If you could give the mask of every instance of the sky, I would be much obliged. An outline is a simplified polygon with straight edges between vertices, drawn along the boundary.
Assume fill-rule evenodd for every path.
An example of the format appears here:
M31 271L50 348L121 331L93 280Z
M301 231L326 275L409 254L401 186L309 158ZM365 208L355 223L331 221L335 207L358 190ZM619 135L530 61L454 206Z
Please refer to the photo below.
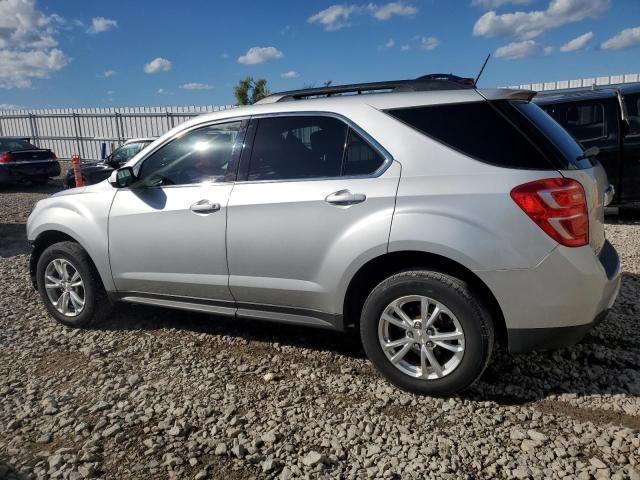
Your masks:
M266 78L271 91L297 89L331 80L336 84L413 78L429 73L450 73L475 77L488 53L493 55L478 85L486 87L640 72L640 0L409 0L348 2L283 0L230 2L157 0L152 2L123 0L96 2L81 0L0 0L0 108L104 107L182 105L218 105L234 103L233 86L243 77Z

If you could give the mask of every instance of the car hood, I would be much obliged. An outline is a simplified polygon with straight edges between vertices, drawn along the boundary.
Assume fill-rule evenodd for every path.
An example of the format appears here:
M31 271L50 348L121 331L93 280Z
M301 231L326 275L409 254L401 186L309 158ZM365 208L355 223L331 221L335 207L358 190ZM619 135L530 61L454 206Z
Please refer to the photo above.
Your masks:
M104 191L109 190L114 190L114 188L107 180L91 185L63 190L52 195L52 197L60 197L68 195L75 195L89 193L95 193Z

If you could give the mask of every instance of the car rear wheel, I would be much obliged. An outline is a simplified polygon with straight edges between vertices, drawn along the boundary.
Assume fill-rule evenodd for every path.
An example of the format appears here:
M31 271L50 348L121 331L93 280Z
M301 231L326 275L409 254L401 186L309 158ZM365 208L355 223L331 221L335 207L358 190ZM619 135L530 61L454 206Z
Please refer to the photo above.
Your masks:
M59 322L68 326L83 327L108 315L111 309L111 305L94 265L85 250L76 243L68 241L54 244L44 250L38 260L36 273L38 290L45 305L50 314Z
M490 315L465 282L450 275L429 271L405 271L387 278L372 291L365 303L360 322L361 338L366 352L376 369L395 385L409 391L437 396L445 396L457 393L469 387L479 378L488 363L493 346L494 330Z

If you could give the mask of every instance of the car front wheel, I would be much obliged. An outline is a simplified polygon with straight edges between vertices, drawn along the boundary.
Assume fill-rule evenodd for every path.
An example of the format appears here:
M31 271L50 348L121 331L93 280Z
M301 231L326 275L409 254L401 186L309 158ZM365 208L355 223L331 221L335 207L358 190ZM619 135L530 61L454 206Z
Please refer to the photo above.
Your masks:
M101 319L109 313L111 305L100 279L90 258L84 249L76 243L69 241L52 244L42 252L37 264L37 285L41 298L50 314L59 322L68 326L83 327L94 321Z
M368 356L377 370L396 386L413 392L437 396L451 395L466 389L479 378L488 363L493 345L494 331L490 315L465 282L450 275L429 271L405 271L387 278L374 289L366 300L361 317L360 328L363 345Z

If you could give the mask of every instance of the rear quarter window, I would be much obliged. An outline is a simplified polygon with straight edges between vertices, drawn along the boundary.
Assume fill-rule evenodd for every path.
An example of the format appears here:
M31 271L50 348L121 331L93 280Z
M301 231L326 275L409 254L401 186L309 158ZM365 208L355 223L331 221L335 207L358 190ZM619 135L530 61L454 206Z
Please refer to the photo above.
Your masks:
M479 102L426 106L388 110L387 113L428 136L454 149L483 162L503 167L522 169L541 169L546 170L554 168L551 162L508 118L505 114L488 102Z

